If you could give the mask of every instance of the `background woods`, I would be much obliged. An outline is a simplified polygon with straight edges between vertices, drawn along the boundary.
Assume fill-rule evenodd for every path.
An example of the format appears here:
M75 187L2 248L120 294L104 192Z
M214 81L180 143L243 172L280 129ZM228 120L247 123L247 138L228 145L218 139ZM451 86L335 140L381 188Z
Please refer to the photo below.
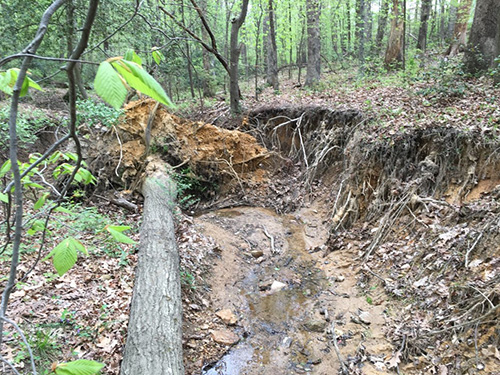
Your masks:
M467 29L472 28L471 41L474 53L487 56L483 67L492 68L498 42L496 29L497 5L493 0L441 0L437 1L387 0L292 1L257 1L249 4L227 0L213 1L146 1L138 2L111 0L101 4L89 45L83 56L87 61L99 61L131 49L143 54L148 68L167 89L169 96L176 100L198 97L212 97L215 93L230 94L236 99L235 88L229 89L238 79L249 85L253 77L266 76L266 83L279 90L279 73L297 74L300 82L301 68L307 68L306 84L310 85L319 79L322 65L330 68L334 63L344 67L349 62L377 69L382 61L388 67L403 63L405 57L412 63L426 51L454 56L467 46ZM21 51L37 27L34 18L20 11L24 1L2 1L2 38L0 48L4 56ZM63 58L65 50L71 49L77 26L81 21L84 2L74 1L71 8L64 8L65 16L58 16L50 26L47 38L41 47L40 55ZM31 69L36 77L52 81L60 80L58 62L35 60ZM96 66L84 63L77 66L77 82L89 82L95 74ZM160 50L164 57L159 66L154 62L150 52L154 49ZM31 10L42 12L49 2L39 1L30 4ZM257 80L253 90L262 90L263 84ZM78 85L80 95L85 98L84 85ZM246 7L248 15L242 20ZM236 100L231 107L236 111Z

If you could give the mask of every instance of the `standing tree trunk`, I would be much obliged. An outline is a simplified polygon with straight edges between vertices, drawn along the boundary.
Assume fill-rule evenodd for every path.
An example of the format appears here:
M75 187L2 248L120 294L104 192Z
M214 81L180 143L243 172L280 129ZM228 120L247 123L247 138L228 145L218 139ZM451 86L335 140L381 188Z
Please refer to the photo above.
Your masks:
M465 67L468 72L472 74L482 72L499 65L495 60L500 54L500 1L496 0L477 0L474 18L471 30L470 36L465 55Z
M179 256L176 243L172 210L174 206L176 191L175 185L166 172L164 162L154 161L147 166L147 176L142 189L144 199L144 208L139 255L130 313L127 338L121 370L121 375L184 375L182 349L182 309L179 264Z
M185 45L186 51L185 53L187 62L187 66L186 66L188 74L188 78L189 82L191 95L193 99L195 98L195 94L193 80L193 76L191 64L192 64L191 57L190 47L188 41L186 41ZM186 23L185 18L184 4L182 0L181 5L181 18L182 22L185 26Z
M345 3L346 9L347 29L347 53L350 54L351 50L351 24L351 2L350 0L346 0L346 5Z
M366 21L366 17L365 0L359 0L359 8L358 12L359 22L356 27L359 27L359 31L358 35L359 39L358 50L358 57L360 65L359 70L360 75L364 75L364 67L365 49Z
M422 0L421 8L420 23L419 33L418 36L417 49L420 49L421 51L425 51L427 46L427 40L428 22L430 14L431 5L432 0Z
M401 12L399 0L393 0L393 6L391 26L391 31L389 37L388 44L385 56L384 63L388 69L395 65L399 65L403 63L403 52L402 47L403 43L404 23L404 16L403 12Z
M74 15L75 9L74 0L69 0L66 11L67 31L67 56L70 57L74 49L73 42L75 26L75 22ZM86 100L88 99L88 95L84 86L81 74L82 67L80 63L75 64L75 78L76 84L79 90L81 97Z
M230 107L233 114L241 113L240 100L240 92L238 82L239 79L238 74L238 67L240 51L240 47L238 44L238 37L239 31L246 18L248 8L249 0L243 0L241 11L238 17L231 20L230 50Z
M201 75L201 84L204 98L212 97L215 95L213 87L211 83L211 68L210 55L208 51L203 47L202 52L203 73ZM208 42L209 36L206 28L202 24L201 29L202 40L206 43ZM207 13L207 0L201 0L201 12L205 17Z
M377 50L380 51L382 47L382 43L386 26L387 22L389 7L389 0L382 0L381 10L380 11L378 19L378 25L376 38L375 43Z
M319 0L306 0L307 12L307 33L308 37L307 41L308 45L308 54L307 69L305 85L310 86L318 82L320 78L321 68L321 61L320 48L321 46L319 24L320 12L320 5Z
M276 35L275 26L275 18L273 6L273 0L268 0L268 13L269 29L267 35L267 52L266 59L267 63L266 76L267 83L272 86L275 91L279 90L278 70L277 53Z
M263 10L262 4L262 0L259 0L259 10L258 17L256 18L256 22L255 45L255 69L254 73L255 93L255 100L258 101L259 99L258 95L259 93L258 81L259 65L260 40L261 38L260 32L262 20Z
M461 0L460 4L458 8L457 17L455 24L451 43L445 55L452 57L457 55L460 49L466 45L467 25L472 3L472 0Z
M446 38L448 39L452 39L454 30L457 19L457 14L458 8L455 4L451 4L450 10L449 11L449 15L447 27Z

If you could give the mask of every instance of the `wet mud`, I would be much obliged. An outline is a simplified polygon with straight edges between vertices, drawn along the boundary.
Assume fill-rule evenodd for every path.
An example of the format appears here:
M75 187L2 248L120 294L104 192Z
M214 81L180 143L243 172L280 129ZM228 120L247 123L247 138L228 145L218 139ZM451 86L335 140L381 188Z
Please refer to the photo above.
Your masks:
M327 239L327 231L322 222L322 213L310 206L290 215L277 216L273 211L261 208L242 207L211 212L198 217L195 222L204 233L212 237L218 245L219 255L208 281L211 286L211 305L217 310L230 309L238 318L236 325L227 327L238 335L240 341L228 349L226 353L218 362L205 364L202 374L221 375L294 374L299 373L332 374L339 368L339 360L332 346L335 339L343 354L354 353L361 343L369 344L372 349L390 356L392 348L383 338L382 327L384 322L382 305L370 305L364 296L358 296L356 285L355 270L348 268L352 254L331 254L324 258L322 249ZM366 313L364 323L357 318L361 312Z

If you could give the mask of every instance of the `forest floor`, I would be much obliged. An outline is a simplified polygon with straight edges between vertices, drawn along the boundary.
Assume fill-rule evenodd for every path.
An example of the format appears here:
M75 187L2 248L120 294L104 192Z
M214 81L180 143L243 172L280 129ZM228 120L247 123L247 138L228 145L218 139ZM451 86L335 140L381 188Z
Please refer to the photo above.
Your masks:
M179 112L196 122L180 119L161 110L154 117L152 149L173 166L189 161L178 180L192 204L184 213L177 212L177 235L181 260L184 306L184 353L187 374L331 374L344 368L346 373L462 374L471 373L496 374L500 365L498 320L500 296L500 92L488 79L470 80L460 79L448 64L431 69L426 76L391 75L359 81L355 72L330 72L316 90L299 88L296 81L283 78L280 93L264 87L257 102L248 91L243 104L247 110L239 120L230 117L224 100L208 107ZM86 130L88 162L109 184L125 183L130 190L115 192L104 186L91 196L93 203L75 215L65 214L93 249L67 274L58 278L50 264L42 261L13 295L8 314L26 330L43 371L53 362L79 358L102 360L106 365L104 374L117 374L124 344L136 255L132 245L115 246L102 238L102 223L122 223L136 228L131 237L138 240L141 200L134 192L134 182L140 176L143 151L141 128L151 114L151 102L130 104L126 123L119 128L122 143L118 146L115 133ZM14 332L9 333L4 357L25 367L27 354ZM110 202L117 195L138 204L138 212L121 210ZM35 249L23 253L23 265L36 260ZM118 181L113 173L120 157L124 178ZM1 257L0 273L5 275L9 257ZM56 234L65 226L55 224L52 229ZM31 105L47 109L35 100Z

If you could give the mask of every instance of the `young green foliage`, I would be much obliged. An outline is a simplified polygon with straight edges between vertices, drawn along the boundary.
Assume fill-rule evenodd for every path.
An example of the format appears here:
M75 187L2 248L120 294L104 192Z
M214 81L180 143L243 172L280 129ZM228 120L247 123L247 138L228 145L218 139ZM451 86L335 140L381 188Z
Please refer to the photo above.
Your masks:
M82 359L71 362L56 364L51 371L57 375L93 375L98 373L104 366L104 364L94 361L86 360Z
M54 266L60 277L73 267L77 260L77 255L78 251L79 251L88 255L88 253L86 249L80 241L72 237L70 237L65 239L61 242L43 259L44 261L52 257Z
M131 244L135 244L136 242L127 236L122 233L122 232L130 229L130 226L122 226L110 225L106 225L105 230L109 232L115 241L122 243Z
M138 55L133 51L127 51L124 57L117 57L109 59L100 64L94 83L95 90L100 97L116 109L120 108L124 103L128 90L129 86L169 107L174 107L172 103L161 86L142 66L142 61Z
M0 72L0 90L4 92L9 95L13 95L13 89L17 80L19 72L19 68L11 68L4 72ZM20 94L21 98L27 94L29 87L32 87L38 90L42 90L40 86L37 83L27 76L24 79Z

